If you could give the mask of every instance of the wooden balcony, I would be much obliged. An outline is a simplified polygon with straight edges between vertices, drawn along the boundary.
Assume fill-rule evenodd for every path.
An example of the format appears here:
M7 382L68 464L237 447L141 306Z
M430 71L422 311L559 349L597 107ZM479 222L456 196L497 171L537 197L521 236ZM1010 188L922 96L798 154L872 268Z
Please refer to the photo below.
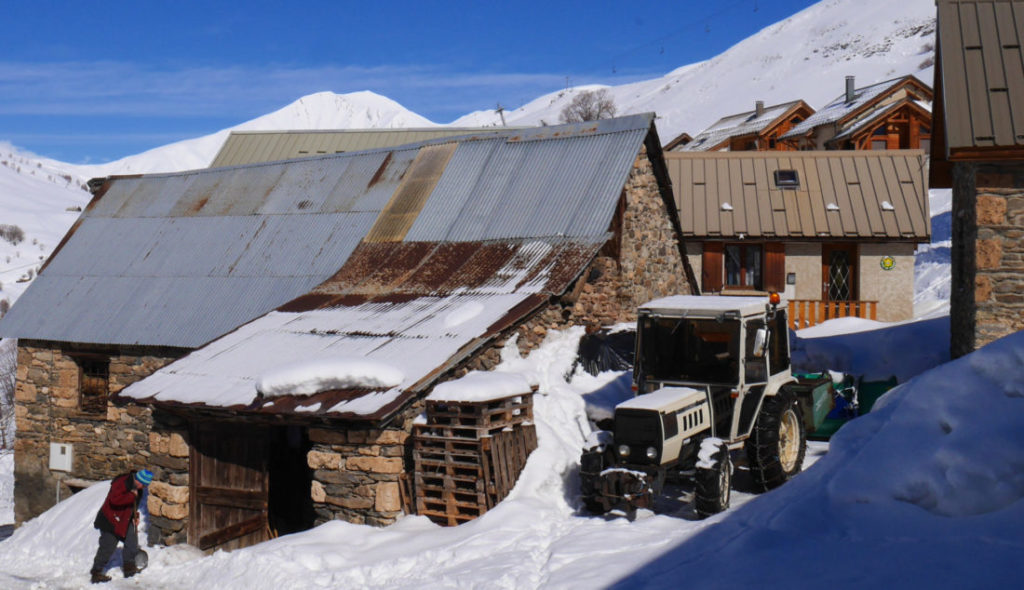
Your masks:
M812 300L788 300L788 314L790 329L797 330L811 327L827 320L845 317L856 317L873 320L877 320L877 301L834 301Z

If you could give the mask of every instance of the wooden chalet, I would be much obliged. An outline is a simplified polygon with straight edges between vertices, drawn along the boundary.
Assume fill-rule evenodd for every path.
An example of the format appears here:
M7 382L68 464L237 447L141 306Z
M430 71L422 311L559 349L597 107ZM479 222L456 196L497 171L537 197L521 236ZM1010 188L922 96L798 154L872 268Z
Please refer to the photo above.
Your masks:
M856 88L854 76L847 76L845 92L781 136L782 142L791 149L812 150L865 150L922 149L929 152L931 141L931 114L932 90L913 75L909 75L862 87Z
M938 0L935 82L935 125L931 164L931 186L953 188L952 232L951 351L953 357L964 355L991 341L1024 328L1024 176L1024 0Z
M779 142L780 138L814 113L814 109L802 100L794 101L766 107L763 101L756 101L754 110L724 117L695 136L691 141L684 143L676 143L670 151L692 151L696 152L719 151L759 151L796 149Z
M666 157L690 262L700 279L702 293L755 294L778 291L790 302L792 327L804 328L824 320L850 315L885 321L907 320L913 316L914 253L917 244L929 242L930 228L925 155L919 150L864 152L852 151L701 153L671 152Z
M667 294L695 292L652 113L585 123L436 139L400 146L184 172L107 179L29 289L0 322L0 335L18 338L17 439L15 450L15 511L19 523L52 506L55 487L66 497L69 481L105 480L131 468L149 467L156 474L148 495L149 540L168 544L186 542L207 550L241 547L332 519L384 526L412 508L409 473L450 442L426 441L413 459L413 423L435 385L494 367L504 344L514 337L523 352L539 345L547 331L575 325L601 326L634 319L637 304ZM512 485L510 470L494 475L494 457L506 457L518 469L528 453L532 432L524 426L522 437L449 443L480 457L478 507L498 501ZM448 478L420 478L438 497L418 493L421 503L454 525L468 516L446 497ZM57 471L47 461L53 447L72 455L70 472ZM517 426L509 421L473 427Z

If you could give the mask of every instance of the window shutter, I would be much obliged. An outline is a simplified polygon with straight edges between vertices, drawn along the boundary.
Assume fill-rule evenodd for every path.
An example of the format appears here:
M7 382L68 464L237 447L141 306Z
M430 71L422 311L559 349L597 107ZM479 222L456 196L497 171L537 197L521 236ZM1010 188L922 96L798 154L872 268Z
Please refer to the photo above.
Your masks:
M780 292L785 291L785 247L783 243L779 242L769 242L765 244L765 267L764 282L765 290Z
M702 292L706 293L715 292L721 292L723 285L723 244L719 242L703 242L702 269Z

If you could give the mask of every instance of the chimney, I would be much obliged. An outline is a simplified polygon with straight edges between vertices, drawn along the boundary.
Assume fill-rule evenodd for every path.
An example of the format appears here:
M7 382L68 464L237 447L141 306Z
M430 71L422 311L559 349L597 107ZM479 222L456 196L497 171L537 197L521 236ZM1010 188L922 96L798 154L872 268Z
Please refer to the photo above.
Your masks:
M764 112L764 101L758 99L755 103L755 117L759 117L763 116Z
M854 101L855 95L855 77L849 74L846 78L846 102L849 103Z

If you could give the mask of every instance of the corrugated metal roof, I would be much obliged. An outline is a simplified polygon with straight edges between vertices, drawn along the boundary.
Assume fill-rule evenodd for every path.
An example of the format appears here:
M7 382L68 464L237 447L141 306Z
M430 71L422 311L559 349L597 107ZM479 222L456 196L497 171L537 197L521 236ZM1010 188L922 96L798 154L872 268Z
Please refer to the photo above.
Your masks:
M889 103L885 101L885 95L893 92L902 87L909 85L915 85L923 91L927 87L919 80L915 76L909 75L854 89L854 101L847 101L845 92L803 121L782 136L784 139L801 137L811 132L817 127L827 124L840 122L849 123L853 121L843 121L848 117L868 108L875 103L884 108L888 108ZM867 114L871 118L875 117L871 114Z
M194 347L305 293L338 271L404 182L420 153L454 150L449 159L430 170L441 175L420 210L401 211L413 222L404 238L408 242L458 242L520 238L558 238L562 236L603 240L632 164L652 124L652 113L601 121L438 140L401 147L266 164L109 179L104 192L88 207L36 280L0 323L3 336L103 344L137 344ZM53 293L61 293L60 305L54 305Z
M715 239L760 238L792 238L859 240L895 240L928 241L930 234L925 154L919 150L845 151L666 153L665 157L674 192L684 236ZM796 170L800 185L793 190L776 187L774 173L778 170Z
M507 132L510 128L481 127L475 128L436 127L431 128L316 130L268 131L232 131L209 167L222 167L284 160L399 146L439 138Z
M181 404L262 413L304 413L356 419L383 419L506 327L526 317L551 296L562 293L580 275L605 242L607 237L587 240L527 240L449 244L396 242L362 244L339 273L316 291L246 325L123 390L120 395L149 402ZM254 383L265 373L320 358L359 358L395 367L405 378L392 390L375 392L369 389L327 391L311 396L258 397Z
M806 106L809 111L813 113L812 109L801 100L797 100L776 105L764 107L763 113L758 117L755 110L727 116L720 119L712 125L695 136L692 141L682 146L680 151L703 151L712 150L730 138L751 134L755 134L775 124L792 110L800 106Z
M940 56L938 75L941 79L945 118L944 122L946 143L949 150L972 148L1018 147L1024 145L1024 0L938 0L938 48Z

